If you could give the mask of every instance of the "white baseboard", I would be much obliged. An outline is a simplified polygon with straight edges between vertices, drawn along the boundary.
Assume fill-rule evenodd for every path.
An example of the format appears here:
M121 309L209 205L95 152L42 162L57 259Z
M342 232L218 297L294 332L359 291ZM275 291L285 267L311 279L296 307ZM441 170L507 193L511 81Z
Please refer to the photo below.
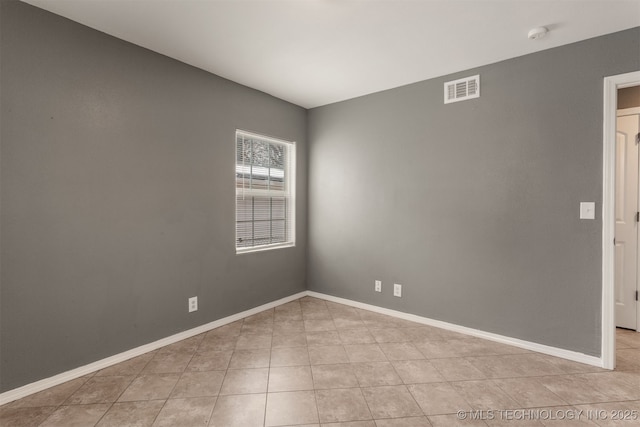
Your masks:
M597 357L576 352L504 336L415 315L342 298L311 291L304 291L221 319L197 327L135 348L86 365L0 394L0 405L5 404L60 384L100 370L146 353L225 325L258 313L306 296L313 297L375 312L415 322L477 337L578 362L600 367L603 366L602 359Z
M215 321L214 321L135 348L60 374L31 383L26 385L0 394L0 405L2 405L63 383L100 370L157 349L200 334L283 304L298 299L307 295L306 291L298 293Z
M313 297L375 312L426 325L432 326L489 340L545 354L570 360L599 367L603 367L603 362L602 358L597 357L577 352L518 339L445 322L407 313L402 312L342 298L311 291L307 291L307 295Z

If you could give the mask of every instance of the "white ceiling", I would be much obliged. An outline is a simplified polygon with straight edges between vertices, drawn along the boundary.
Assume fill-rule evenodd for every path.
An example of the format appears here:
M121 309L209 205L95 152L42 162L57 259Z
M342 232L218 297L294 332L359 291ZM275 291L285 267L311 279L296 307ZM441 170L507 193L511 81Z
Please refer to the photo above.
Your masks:
M319 106L455 72L629 28L640 26L640 0L619 1L537 0L466 1L452 0L24 0L29 3L117 37L307 108ZM548 36L536 41L529 40L526 35L531 28L544 25L552 29Z

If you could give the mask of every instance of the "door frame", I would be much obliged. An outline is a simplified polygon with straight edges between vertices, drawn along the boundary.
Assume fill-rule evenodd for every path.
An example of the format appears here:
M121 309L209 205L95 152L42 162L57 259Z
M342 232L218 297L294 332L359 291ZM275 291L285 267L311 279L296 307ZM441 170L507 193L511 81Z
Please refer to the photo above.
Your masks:
M615 264L613 240L615 236L615 174L616 146L617 90L622 88L640 85L640 71L636 71L604 78L603 141L603 166L602 221L602 327L601 355L603 368L610 369L615 369L615 309L614 286L614 270Z

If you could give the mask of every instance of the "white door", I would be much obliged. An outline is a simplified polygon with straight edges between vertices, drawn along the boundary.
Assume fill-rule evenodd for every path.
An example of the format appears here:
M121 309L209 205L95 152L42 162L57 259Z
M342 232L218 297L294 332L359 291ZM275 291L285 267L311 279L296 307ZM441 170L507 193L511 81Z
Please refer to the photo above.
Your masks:
M638 168L639 164L637 136L640 130L640 115L636 114L621 116L617 117L616 142L616 196L615 215L616 219L615 234L615 282L616 326L635 330L637 326L637 306L636 299L638 268L638 178Z

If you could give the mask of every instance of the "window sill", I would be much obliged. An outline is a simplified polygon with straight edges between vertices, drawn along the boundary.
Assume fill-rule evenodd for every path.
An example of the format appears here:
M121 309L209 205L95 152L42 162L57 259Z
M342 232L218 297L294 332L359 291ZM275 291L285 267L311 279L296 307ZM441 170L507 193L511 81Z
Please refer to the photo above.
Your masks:
M254 247L244 248L236 248L236 255L239 255L249 253L260 252L283 248L295 247L295 243L291 242L286 243L282 243L267 245L263 245Z

